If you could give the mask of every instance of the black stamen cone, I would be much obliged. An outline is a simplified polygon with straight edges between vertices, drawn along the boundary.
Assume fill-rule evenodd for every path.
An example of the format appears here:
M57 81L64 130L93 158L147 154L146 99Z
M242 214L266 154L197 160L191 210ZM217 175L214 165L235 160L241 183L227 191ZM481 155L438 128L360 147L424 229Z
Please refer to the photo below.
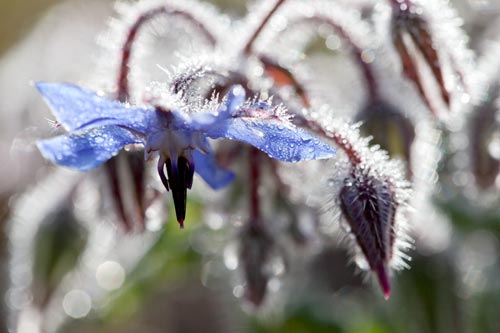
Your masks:
M166 163L168 179L168 183L172 192L177 219L181 228L185 227L183 224L185 219L187 196L187 189L191 188L193 182L194 170L194 164L190 163L185 157L181 156L177 159L177 163L172 163L170 159L167 159Z
M359 171L353 171L350 177L346 179L343 187L340 192L340 204L343 215L351 227L351 232L355 235L356 242L361 249L371 269L377 276L380 285L386 299L390 296L390 288L389 267L395 236L394 227L397 204L395 200L395 195L391 188L390 182Z

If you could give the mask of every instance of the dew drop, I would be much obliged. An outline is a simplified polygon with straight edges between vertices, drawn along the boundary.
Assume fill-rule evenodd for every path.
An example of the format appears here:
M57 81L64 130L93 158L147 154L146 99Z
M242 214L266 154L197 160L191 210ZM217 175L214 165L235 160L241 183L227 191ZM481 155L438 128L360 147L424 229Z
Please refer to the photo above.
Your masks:
M308 143L312 141L312 138L304 136L302 138L301 136L301 141L304 143Z
M81 318L87 316L91 309L92 303L90 296L85 292L81 290L72 290L65 295L63 301L62 305L64 310L67 315L71 317L76 319Z

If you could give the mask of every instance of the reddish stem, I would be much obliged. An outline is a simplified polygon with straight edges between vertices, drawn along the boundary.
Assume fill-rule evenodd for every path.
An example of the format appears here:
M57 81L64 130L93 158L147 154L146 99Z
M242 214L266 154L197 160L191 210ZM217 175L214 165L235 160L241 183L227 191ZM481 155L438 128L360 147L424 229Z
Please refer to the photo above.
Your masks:
M252 146L249 150L249 173L250 195L250 213L249 215L251 223L259 223L260 215L260 204L259 197L260 173L260 151Z
M176 15L184 18L196 26L212 46L216 45L217 41L213 34L199 21L187 12L166 6L162 6L150 10L140 15L140 16L130 28L122 50L120 69L118 81L118 90L117 94L119 102L125 102L130 96L130 90L128 77L129 75L130 66L129 66L132 48L132 46L136 39L140 28L147 22L161 15L167 14L172 16Z
M369 96L369 102L372 102L378 99L378 89L377 84L373 70L371 66L367 62L363 60L363 49L358 45L354 41L351 37L349 33L341 26L328 17L317 15L304 19L305 22L310 21L319 24L325 24L331 27L340 38L347 43L348 43L355 57L364 77L366 83L367 89Z
M325 129L318 123L312 120L307 119L300 115L295 115L291 120L298 126L303 127L308 129L320 136L333 140L346 154L352 164L355 165L362 163L362 159L361 155L350 142L348 138L342 134L333 132Z
M247 55L251 54L253 45L255 41L267 23L277 10L286 0L277 0L276 3L269 12L264 18L258 27L252 35L248 41L246 45L243 50L243 54Z
M410 0L389 0L389 3L400 8L401 10L401 5L406 5L406 9L404 10L411 8L409 7L414 6L414 3Z

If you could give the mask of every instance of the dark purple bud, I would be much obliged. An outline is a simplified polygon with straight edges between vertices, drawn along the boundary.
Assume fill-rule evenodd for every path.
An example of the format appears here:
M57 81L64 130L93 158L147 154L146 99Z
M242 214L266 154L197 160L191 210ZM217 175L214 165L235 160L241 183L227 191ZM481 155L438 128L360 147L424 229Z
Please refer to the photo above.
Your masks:
M241 236L240 259L242 263L244 276L246 281L246 299L256 306L261 305L266 295L268 282L270 278L270 272L265 268L270 258L274 247L274 241L264 228L261 223L249 223L247 227L242 231Z
M491 94L488 100L478 107L474 112L470 122L471 148L471 155L472 169L477 184L480 188L485 189L495 186L496 180L500 173L500 161L497 156L492 155L490 147L495 144L492 140L500 140L493 137L500 132L500 126L499 122L496 118L500 111L496 99L499 93ZM495 85L494 90L498 91L498 85Z
M390 296L390 262L392 257L395 238L394 226L397 204L390 180L377 178L362 170L354 169L350 177L345 180L339 195L340 204L343 216L348 223L355 238L357 244L360 248L371 270L376 274L385 298Z
M411 55L409 50L414 49L409 43L411 38L411 42L420 53L425 62L429 67L440 90L441 97L446 106L450 107L450 93L446 87L443 72L433 36L428 23L422 13L422 8L420 8L411 1L404 1L404 3L397 3L393 5L392 30L393 43L401 59L404 73L408 78L415 83L420 94L430 109L434 112L434 110L425 91L423 83L419 75L421 71L416 60L415 55ZM408 35L410 39L405 39L403 35Z
M413 125L410 120L406 117L397 109L393 106L382 101L376 101L365 106L361 112L357 116L357 121L364 122L360 129L364 135L373 137L372 143L380 145L380 147L388 152L391 157L402 157L407 163L407 173L410 179L412 174L410 162L411 160L411 149L415 136L415 130Z
M158 168L159 175L167 190L171 189L173 198L177 219L181 228L185 227L183 224L185 219L187 196L187 189L191 189L193 183L194 171L194 164L183 156L179 156L176 162L172 163L171 159L167 159L165 165L167 170L168 180L165 177L162 166Z
M126 231L131 231L137 223L142 230L144 228L145 210L145 166L144 159L142 151L134 151L130 152L125 152L113 158L106 162L106 170L111 192L112 198L114 202L118 219ZM125 202L134 203L126 207ZM131 187L123 186L123 184L132 184ZM126 170L126 172L120 172L120 170Z
M65 276L78 265L79 259L85 248L87 241L87 234L86 230L82 228L70 207L69 202L65 202L58 208L45 217L37 232L34 242L34 260L33 264L34 276L32 289L35 303L38 307L43 308L49 303L54 291L56 290Z

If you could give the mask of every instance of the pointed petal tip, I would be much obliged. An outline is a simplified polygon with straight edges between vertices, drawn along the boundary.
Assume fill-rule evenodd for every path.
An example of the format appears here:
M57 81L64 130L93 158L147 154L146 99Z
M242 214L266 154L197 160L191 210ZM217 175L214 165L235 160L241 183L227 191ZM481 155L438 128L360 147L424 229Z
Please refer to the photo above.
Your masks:
M389 299L391 291L390 281L389 270L386 264L379 264L376 269L376 274L381 288L384 296L384 299L387 300Z
M58 85L57 83L53 83L41 81L37 81L39 82L32 82L32 85L43 95L45 95L47 90L48 89L52 88Z
M178 222L181 229L184 229L184 220L182 219L178 219Z

